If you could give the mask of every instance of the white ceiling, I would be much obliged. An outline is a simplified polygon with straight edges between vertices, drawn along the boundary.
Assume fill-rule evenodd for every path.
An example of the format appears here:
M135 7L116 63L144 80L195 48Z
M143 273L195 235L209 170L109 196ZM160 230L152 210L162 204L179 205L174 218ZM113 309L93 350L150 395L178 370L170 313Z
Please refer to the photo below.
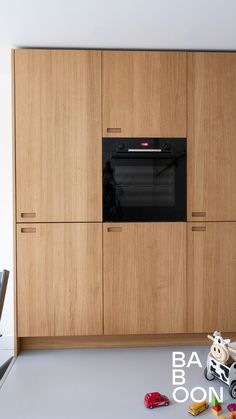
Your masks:
M0 0L0 47L71 47L120 48L187 49L236 49L236 0Z

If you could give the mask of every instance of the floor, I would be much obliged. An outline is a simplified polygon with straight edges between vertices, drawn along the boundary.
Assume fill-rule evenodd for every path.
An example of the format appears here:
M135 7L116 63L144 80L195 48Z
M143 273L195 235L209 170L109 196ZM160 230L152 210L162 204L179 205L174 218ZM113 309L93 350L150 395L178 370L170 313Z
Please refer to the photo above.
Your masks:
M20 354L9 373L0 391L1 418L9 419L116 419L175 418L179 419L190 418L186 408L191 402L191 398L182 404L173 401L172 393L175 388L172 384L172 351L183 351L188 362L192 350L197 351L202 364L202 369L197 364L185 369L186 375L186 382L183 386L190 390L195 387L203 387L208 390L209 385L214 387L218 393L220 385L224 386L224 413L229 400L228 387L217 380L208 383L203 376L203 372L209 347L197 347L193 348L161 348L129 349L93 349L45 351L27 351ZM168 396L171 400L170 406L150 410L145 408L143 404L144 394L151 391L158 391ZM214 418L210 409L200 416ZM195 397L201 397L202 393L195 392ZM178 396L183 397L184 393L180 392Z

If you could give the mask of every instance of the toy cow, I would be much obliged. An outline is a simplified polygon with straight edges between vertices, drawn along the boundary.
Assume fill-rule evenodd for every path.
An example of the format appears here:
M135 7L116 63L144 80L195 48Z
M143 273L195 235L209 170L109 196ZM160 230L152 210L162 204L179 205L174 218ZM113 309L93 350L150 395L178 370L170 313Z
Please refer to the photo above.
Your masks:
M214 331L213 336L209 335L208 336L209 339L213 341L213 343L210 350L212 357L216 359L218 361L224 364L232 364L233 361L236 360L234 355L236 354L236 349L232 347L229 346L230 342L231 342L230 339L223 339L220 332Z
M213 335L214 336L208 335L208 338L213 341L207 361L207 366L205 369L204 374L207 380L212 380L216 377L225 383L229 386L229 392L232 398L236 398L236 348L232 346L236 344L234 343L230 345L230 339L223 339L220 332L215 331Z

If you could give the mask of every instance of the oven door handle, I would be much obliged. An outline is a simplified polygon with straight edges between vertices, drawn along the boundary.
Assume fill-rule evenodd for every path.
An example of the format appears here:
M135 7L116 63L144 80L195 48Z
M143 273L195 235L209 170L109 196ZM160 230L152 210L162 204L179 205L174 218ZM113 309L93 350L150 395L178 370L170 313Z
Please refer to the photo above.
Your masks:
M146 152L144 153L156 152L161 153L162 151L162 149L134 149L130 148L132 149L128 149L128 152L140 152L142 153Z
M186 152L175 153L165 152L159 153L161 152L151 152L147 153L135 152L129 153L131 152L124 152L120 153L112 153L111 156L112 159L175 159L177 160L182 157L186 155Z

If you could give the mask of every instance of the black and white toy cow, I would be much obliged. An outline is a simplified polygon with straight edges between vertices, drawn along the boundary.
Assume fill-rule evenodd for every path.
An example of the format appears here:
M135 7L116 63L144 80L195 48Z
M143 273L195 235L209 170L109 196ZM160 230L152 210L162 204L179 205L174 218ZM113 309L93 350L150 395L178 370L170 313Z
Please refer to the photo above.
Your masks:
M232 362L230 358L230 354L228 346L230 343L230 339L223 339L220 332L215 331L213 334L213 338L210 334L208 337L209 339L213 340L213 343L210 350L212 357L213 357L218 361L224 364L228 364L228 363Z
M230 343L230 339L223 339L220 332L215 331L212 336L208 334L208 338L213 341L207 361L207 366L205 369L204 374L207 380L212 380L216 377L225 383L229 386L229 390L231 397L236 398L236 352L235 343Z

